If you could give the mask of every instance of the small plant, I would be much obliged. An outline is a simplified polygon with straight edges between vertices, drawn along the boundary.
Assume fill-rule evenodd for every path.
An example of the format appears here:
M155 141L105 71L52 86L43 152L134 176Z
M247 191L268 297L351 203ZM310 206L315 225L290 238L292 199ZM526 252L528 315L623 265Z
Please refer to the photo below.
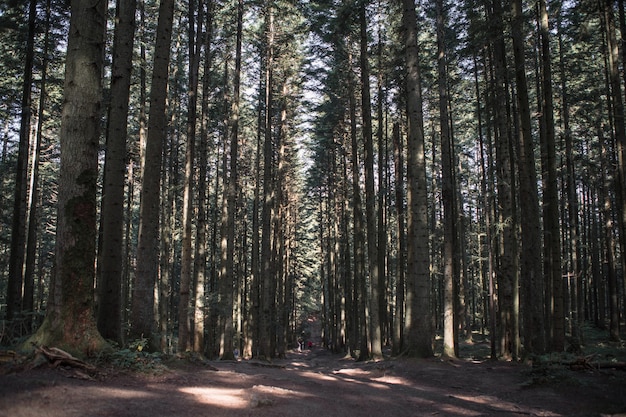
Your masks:
M148 338L140 338L129 343L128 348L117 350L111 354L110 359L113 366L134 371L142 372L159 373L166 369L162 362L161 352L148 352Z

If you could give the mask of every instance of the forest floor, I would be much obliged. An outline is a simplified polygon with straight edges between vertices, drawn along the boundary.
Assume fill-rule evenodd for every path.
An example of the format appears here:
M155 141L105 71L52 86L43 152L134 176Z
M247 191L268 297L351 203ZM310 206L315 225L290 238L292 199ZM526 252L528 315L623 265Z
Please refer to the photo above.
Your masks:
M181 359L166 362L148 371L130 371L103 365L89 371L63 366L40 366L34 369L16 368L5 364L0 367L0 417L151 417L178 416L185 417L256 416L260 417L301 416L341 417L406 416L626 416L626 370L607 366L610 362L622 363L626 349L623 344L603 344L591 355L547 358L539 365L534 365L485 359L489 348L487 343L462 343L460 360L390 358L379 362L358 362L319 348L289 352L286 358L269 363L256 361L208 361Z

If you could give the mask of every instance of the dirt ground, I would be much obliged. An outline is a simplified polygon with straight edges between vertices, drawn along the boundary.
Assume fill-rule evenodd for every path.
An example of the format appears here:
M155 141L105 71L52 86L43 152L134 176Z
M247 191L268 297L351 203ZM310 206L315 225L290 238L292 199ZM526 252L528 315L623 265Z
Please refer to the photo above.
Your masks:
M74 368L42 366L36 369L15 371L3 366L0 370L0 417L154 417L177 416L211 417L228 416L289 417L385 416L626 416L626 371L617 369L572 369L559 363L539 368L524 364L473 359L446 361L436 358L426 360L390 359L379 362L357 362L316 348L302 352L291 351L286 359L266 363L251 361L227 362L194 362L179 359L156 372L132 372L100 367L89 375Z

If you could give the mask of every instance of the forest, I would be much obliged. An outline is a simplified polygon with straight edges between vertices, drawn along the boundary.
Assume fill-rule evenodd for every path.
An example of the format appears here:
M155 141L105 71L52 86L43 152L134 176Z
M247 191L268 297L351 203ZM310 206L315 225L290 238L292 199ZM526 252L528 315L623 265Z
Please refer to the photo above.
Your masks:
M552 352L578 352L585 343L584 327L605 330L610 341L618 342L625 315L626 191L626 131L624 97L626 82L625 8L623 0L434 0L235 0L1 0L0 5L0 108L2 153L0 163L0 343L6 346L47 344L86 357L112 347L170 354L192 352L208 358L283 358L287 351L306 343L361 360L381 359L387 355L459 357L459 343L479 336L489 341L490 357L515 361Z

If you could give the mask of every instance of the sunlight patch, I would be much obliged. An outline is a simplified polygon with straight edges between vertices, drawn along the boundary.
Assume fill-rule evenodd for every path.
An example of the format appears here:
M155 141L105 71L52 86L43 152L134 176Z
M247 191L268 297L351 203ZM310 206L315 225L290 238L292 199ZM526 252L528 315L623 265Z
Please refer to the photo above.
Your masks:
M501 400L501 399L491 396L486 396L482 395L474 396L460 395L450 395L450 397L465 401L483 405L488 405L495 411L502 412L506 411L507 412L518 413L522 412L525 413L529 413L533 415L540 415L546 417L561 417L561 414L551 412L547 410L528 409L524 409L517 404Z
M248 403L244 397L242 389L219 388L213 387L184 387L179 389L180 392L193 395L198 402L223 408L230 408L237 409L246 408Z

